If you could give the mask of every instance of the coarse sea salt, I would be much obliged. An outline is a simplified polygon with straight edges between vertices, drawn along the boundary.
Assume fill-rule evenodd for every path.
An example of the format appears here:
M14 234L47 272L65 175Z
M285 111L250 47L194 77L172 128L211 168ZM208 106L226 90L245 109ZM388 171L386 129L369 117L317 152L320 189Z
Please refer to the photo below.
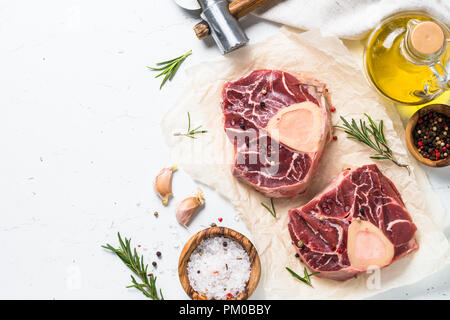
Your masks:
M233 240L223 237L214 237L203 240L191 254L187 267L189 281L193 289L200 294L205 296L209 299L223 300L233 297L237 297L245 288L250 276L251 266L248 254L240 244Z

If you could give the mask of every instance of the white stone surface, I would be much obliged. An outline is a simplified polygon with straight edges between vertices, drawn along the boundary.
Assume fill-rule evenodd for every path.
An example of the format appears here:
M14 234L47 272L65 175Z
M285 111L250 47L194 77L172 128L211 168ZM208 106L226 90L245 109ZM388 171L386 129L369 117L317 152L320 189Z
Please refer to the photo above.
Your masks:
M180 227L175 220L176 202L196 192L197 186L181 169L175 173L174 186L175 197L167 208L163 208L153 191L153 179L162 166L168 166L169 150L161 139L159 123L164 113L173 103L183 87L185 78L182 69L215 57L219 54L211 41L201 42L196 40L191 28L197 21L196 15L182 10L172 1L67 0L63 1L52 0L30 1L0 1L0 105L2 113L0 120L0 177L0 248L2 252L2 265L0 275L0 298L27 299L145 299L136 289L126 289L130 273L118 259L101 248L104 243L117 244L116 232L131 238L148 263L158 261L158 268L149 270L158 275L158 284L168 299L187 299L178 281L177 270L178 257L186 239L212 222L233 228L249 236L245 226L236 218L232 206L208 188L203 187L207 204L187 230ZM450 298L450 285L447 270L421 283L384 294L378 298ZM183 53L190 49L194 52L174 79L159 91L159 80L145 67ZM252 43L278 31L278 26L255 18L247 18L242 22ZM450 185L450 169L426 170L436 191L449 209ZM264 298L264 292L259 287L252 298ZM154 254L158 250L162 252L161 260ZM153 216L154 210L159 212L158 219Z

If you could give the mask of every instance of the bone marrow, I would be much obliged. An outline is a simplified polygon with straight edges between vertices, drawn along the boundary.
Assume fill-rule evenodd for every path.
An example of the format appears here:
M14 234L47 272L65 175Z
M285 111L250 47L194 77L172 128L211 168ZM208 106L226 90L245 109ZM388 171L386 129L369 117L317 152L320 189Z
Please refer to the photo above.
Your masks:
M378 228L370 222L358 220L349 225L347 240L348 248L348 254L350 265L357 270L363 271L375 268L381 268L390 264L394 256L394 246L379 228Z
M281 143L297 151L308 153L313 153L317 151L320 146L320 142L322 125L324 115L316 104L309 101L292 105L286 108L280 109L271 119L268 124L268 132L271 137L278 140Z

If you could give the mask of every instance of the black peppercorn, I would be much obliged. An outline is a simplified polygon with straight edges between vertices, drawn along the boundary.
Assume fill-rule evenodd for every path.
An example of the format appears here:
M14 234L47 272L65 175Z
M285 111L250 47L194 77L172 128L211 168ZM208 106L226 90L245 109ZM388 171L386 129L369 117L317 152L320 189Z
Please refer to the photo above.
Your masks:
M414 129L414 143L417 150L423 157L434 161L448 158L449 153L450 143L447 130L450 123L450 118L443 114L436 112L427 112L429 113L420 116Z
M155 268L157 265L158 264L154 261L153 260L152 264Z
M265 107L265 102L263 101L261 101L260 104L261 107Z
M161 257L161 252L159 251L156 252L157 257Z

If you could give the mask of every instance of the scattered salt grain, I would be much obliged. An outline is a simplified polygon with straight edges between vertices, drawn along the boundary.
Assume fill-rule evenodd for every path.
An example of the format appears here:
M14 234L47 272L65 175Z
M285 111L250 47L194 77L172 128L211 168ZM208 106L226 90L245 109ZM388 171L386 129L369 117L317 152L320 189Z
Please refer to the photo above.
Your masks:
M202 241L191 255L187 267L189 281L193 289L197 292L205 296L209 299L224 300L231 297L237 297L244 289L250 277L251 266L248 254L239 243L224 237L214 237Z

